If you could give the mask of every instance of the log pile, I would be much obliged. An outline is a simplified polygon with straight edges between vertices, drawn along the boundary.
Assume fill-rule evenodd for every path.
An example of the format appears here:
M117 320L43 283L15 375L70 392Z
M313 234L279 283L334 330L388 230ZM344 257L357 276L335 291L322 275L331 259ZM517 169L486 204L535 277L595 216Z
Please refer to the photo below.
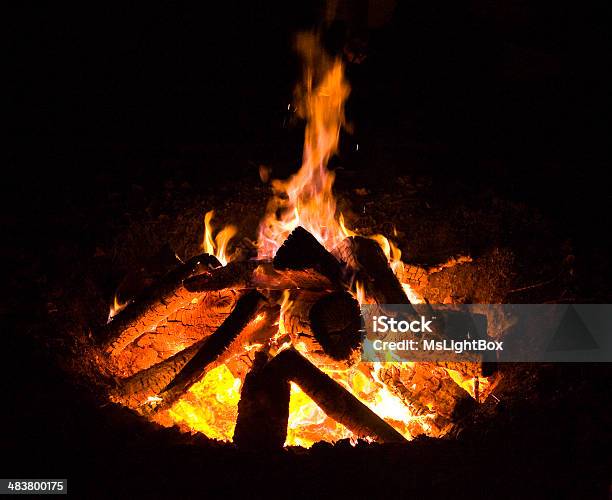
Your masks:
M196 383L215 367L225 364L242 382L234 440L237 445L247 448L279 448L285 444L289 414L290 382L296 384L330 417L350 430L354 436L386 442L403 442L406 438L324 371L346 371L358 363L362 339L360 306L354 296L356 281L363 283L367 296L378 303L411 305L398 279L391 269L379 245L373 240L356 236L350 237L330 253L305 229L298 227L292 232L271 261L256 260L236 262L223 266L211 255L200 255L172 270L99 331L100 352L118 381L110 391L110 399L150 416L169 409ZM446 375L445 367L416 364L417 368L382 367L379 380L408 407L413 415L427 415L435 405L436 416L432 424L440 434L452 423L452 411L467 394ZM460 364L450 367L470 376L483 376L483 366ZM422 279L416 267L412 279ZM152 356L143 356L142 352L154 352Z

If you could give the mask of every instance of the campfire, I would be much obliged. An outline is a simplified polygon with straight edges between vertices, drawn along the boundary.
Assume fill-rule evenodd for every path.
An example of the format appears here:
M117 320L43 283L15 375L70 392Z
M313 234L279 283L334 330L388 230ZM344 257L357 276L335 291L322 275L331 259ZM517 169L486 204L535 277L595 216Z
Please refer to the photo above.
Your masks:
M303 160L300 170L286 181L271 180L272 195L260 224L255 254L232 251L232 241L238 230L231 225L214 231L212 210L205 215L202 254L180 263L141 294L124 304L115 299L107 324L99 333L98 368L117 382L109 389L109 398L154 421L246 447L310 446L319 441L333 442L343 439L399 443L421 435L441 438L454 430L476 404L483 402L494 386L496 374L485 362L445 362L367 363L361 361L361 304L420 304L440 295L429 283L441 269L471 262L467 256L428 269L402 261L402 253L389 237L379 234L359 234L349 229L333 194L334 173L326 167L338 148L340 130L345 124L343 107L349 91L341 60L331 58L319 47L315 35L303 34L296 44L305 61L305 76L296 93L297 111L306 121ZM267 171L261 170L262 179L267 181Z

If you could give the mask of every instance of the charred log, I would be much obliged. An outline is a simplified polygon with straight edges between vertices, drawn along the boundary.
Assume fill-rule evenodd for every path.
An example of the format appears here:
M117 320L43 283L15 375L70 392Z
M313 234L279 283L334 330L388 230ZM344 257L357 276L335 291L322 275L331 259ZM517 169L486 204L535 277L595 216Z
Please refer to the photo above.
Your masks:
M238 407L238 415L233 438L233 442L240 447L251 449L278 449L283 447L286 439L289 414L290 392L290 382L278 371L278 365L267 364L267 355L262 352L258 352L252 369L247 375L244 382Z
M465 390L460 387L446 374L445 370L430 363L414 363L400 365L392 364L384 365L379 372L379 379L397 396L408 406L414 415L430 415L428 422L431 432L435 435L440 436L449 432L455 423L464 418L474 410L476 404L474 400ZM410 431L417 435L418 431L414 429Z
M204 340L200 348L195 354L183 367L177 375L159 394L159 404L151 405L151 410L155 412L169 407L175 402L196 382L202 377L212 363L218 360L230 347L232 343L256 316L265 304L265 298L258 292L253 290L247 293L239 299L234 309L218 329L211 335Z
M303 228L298 225L292 232L278 250L274 258L273 262L275 269L282 270L296 270L313 269L329 279L333 283L341 283L342 279L342 267L339 261L321 245L313 235Z
M270 261L250 261L246 262L233 262L224 267L215 270L211 272L189 278L185 282L186 289L192 292L198 292L227 289L242 290L256 288L274 290L297 289L322 290L330 290L335 287L329 279L315 269L311 268L296 270L287 269L283 270L275 269Z
M123 404L132 408L136 408L149 401L155 401L157 396L177 375L201 348L206 339L202 339L185 349L158 363L127 378L120 380L115 388L111 392L111 400ZM251 322L243 331L215 361L207 366L207 371L223 363L228 363L232 373L242 371L237 367L242 366L242 358L247 354L241 354L236 360L228 359L228 354L233 351L234 344L238 343L242 345L248 343L265 343L277 330L279 307L275 305L263 309L261 321ZM248 369L252 366L249 362Z
M202 346L204 340L202 340L179 352L167 359L120 382L118 386L111 392L111 400L121 403L132 408L136 408L147 402L150 398L154 398L158 394L173 380L185 365L189 362Z
M363 283L366 294L379 304L411 304L398 279L389 266L387 259L378 243L374 240L358 236L353 236L346 239L334 250L334 254L347 264L354 274L354 280Z
M324 373L293 349L288 349L277 355L270 363L273 369L298 385L309 397L313 399L326 414L349 429L358 437L364 438L369 437L381 442L405 442L405 438L397 431L338 383Z
M361 316L358 302L347 292L336 292L328 294L317 294L309 292L298 292L291 298L293 304L284 315L284 322L286 330L296 344L304 344L310 358L316 361L320 365L338 368L346 368L355 363L359 357L361 338Z
M116 356L128 345L144 333L155 329L158 324L177 310L186 306L194 299L194 294L183 287L183 280L199 271L208 271L220 265L216 257L206 254L202 254L191 259L168 273L158 282L146 290L137 300L132 303L101 330L100 338L104 352L112 356Z

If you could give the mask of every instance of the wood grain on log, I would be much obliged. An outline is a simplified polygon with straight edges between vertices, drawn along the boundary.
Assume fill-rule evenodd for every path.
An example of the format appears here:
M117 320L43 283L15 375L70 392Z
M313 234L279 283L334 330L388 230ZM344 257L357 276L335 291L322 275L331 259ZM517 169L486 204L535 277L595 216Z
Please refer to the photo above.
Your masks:
M384 364L378 374L381 381L417 415L432 414L428 422L429 428L428 432L436 437L446 434L451 428L454 422L464 417L475 408L475 402L467 392L456 384L448 375L443 368L438 367L431 363Z
M160 362L209 335L217 329L231 311L239 297L239 292L227 290L205 292L201 294L184 308L180 309L161 322L153 331L144 333L136 340L130 344L120 354L105 359L107 369L116 376L127 377L146 369Z
M374 240L358 236L353 236L345 239L332 253L346 263L353 273L353 282L360 281L364 286L366 295L379 304L410 304L409 300L400 283L390 267L387 258L378 243Z
M298 291L290 296L292 304L284 315L284 323L286 330L299 350L307 352L307 357L312 360L318 365L338 369L347 368L355 363L360 355L361 333L361 316L358 302L347 291L330 293L316 293L304 291Z
M183 287L183 281L188 277L199 271L207 271L220 265L216 257L206 254L195 257L166 274L160 281L148 288L139 299L132 303L110 321L100 332L100 338L104 352L109 355L116 356L128 345L146 332L154 330L161 322L176 311L189 305L193 299L198 297Z
M214 362L228 350L232 343L257 315L266 302L265 297L258 292L254 290L248 292L239 299L234 309L218 329L211 335L204 340L199 350L183 367L177 375L159 394L160 404L151 405L150 411L155 412L169 407L175 402L196 382L205 374L210 365Z
M159 363L119 381L117 386L111 392L111 400L133 408L139 407L150 399L159 395L201 348L205 339L200 339L199 341ZM277 330L279 307L275 305L262 309L262 321L252 321L230 345L228 349L223 352L211 363L207 366L206 371L210 371L221 364L227 363L234 376L244 377L246 368L250 368L250 362L248 367L243 367L242 359L247 353L233 347L256 343L265 343Z

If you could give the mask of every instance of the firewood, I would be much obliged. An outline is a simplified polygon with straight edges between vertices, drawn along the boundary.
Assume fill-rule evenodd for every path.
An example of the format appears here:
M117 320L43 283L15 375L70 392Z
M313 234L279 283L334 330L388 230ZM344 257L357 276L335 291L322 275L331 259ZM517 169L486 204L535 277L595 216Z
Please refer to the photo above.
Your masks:
M292 232L278 250L274 258L273 263L276 270L296 270L313 269L329 279L333 283L342 283L343 270L339 261L319 243L314 236L301 226L297 226Z
M205 339L201 339L185 349L158 363L129 377L120 380L115 388L111 389L111 400L123 404L132 408L136 408L153 399L167 386L202 347ZM223 363L236 363L228 360L230 354L240 353L239 359L243 356L242 351L234 351L233 346L251 343L265 343L277 330L279 308L276 304L262 310L262 320L257 322L251 322L223 353L207 366L208 371Z
M265 304L265 297L257 291L253 290L248 292L238 300L234 309L218 329L211 335L204 340L199 350L183 367L177 375L161 392L158 396L158 401L151 405L147 411L153 413L169 407L175 402L196 382L202 377L213 362L217 361L220 356L228 351L232 343L257 315Z
M267 363L269 357L263 352L257 352L254 365L245 378L238 406L238 415L233 438L233 442L241 448L256 449L278 449L283 447L286 439L289 414L290 392L290 383L279 371L277 365Z
M374 300L379 304L410 304L409 300L400 283L390 267L386 257L378 243L374 240L358 236L347 237L336 249L332 252L349 266L354 274L354 283L358 281L364 284L366 295Z
M99 335L103 350L107 355L116 356L128 345L146 332L154 330L159 323L178 310L188 305L197 296L183 287L183 281L188 277L199 271L207 271L221 265L215 257L207 254L202 254L191 259L187 262L178 266L173 270L167 273L161 280L150 287L136 300L129 305L115 317L101 330Z
M467 417L475 408L475 402L466 391L457 385L448 375L444 369L431 363L411 363L401 364L389 363L382 366L378 374L380 380L397 396L408 406L413 414L420 415L430 414L431 416L428 422L429 432L437 436L445 435L458 420Z
M308 396L314 400L327 415L345 426L358 437L364 438L368 437L380 442L406 442L405 438L397 431L360 401L343 387L294 350L290 348L282 352L270 361L271 368L298 385Z
M172 381L185 365L189 362L202 346L204 339L203 339L163 361L131 376L120 382L117 387L111 390L110 397L112 401L117 402L134 409L140 406L158 394Z
M185 288L192 292L198 292L227 289L243 290L256 288L274 290L297 289L324 290L330 290L335 287L330 280L315 269L311 268L296 270L283 270L275 269L271 261L249 261L245 262L233 262L224 267L185 280Z
M102 360L105 364L106 369L115 376L124 378L146 369L211 334L217 329L229 314L240 296L240 291L227 290L204 292L193 298L191 303L175 312L160 322L153 331L145 332L119 354Z
M292 338L294 345L303 345L308 354L308 358L314 361L317 365L340 369L347 368L355 363L360 355L361 333L361 316L358 302L347 291L321 294L305 291L298 291L290 296L292 304L284 315L284 322L286 330Z

